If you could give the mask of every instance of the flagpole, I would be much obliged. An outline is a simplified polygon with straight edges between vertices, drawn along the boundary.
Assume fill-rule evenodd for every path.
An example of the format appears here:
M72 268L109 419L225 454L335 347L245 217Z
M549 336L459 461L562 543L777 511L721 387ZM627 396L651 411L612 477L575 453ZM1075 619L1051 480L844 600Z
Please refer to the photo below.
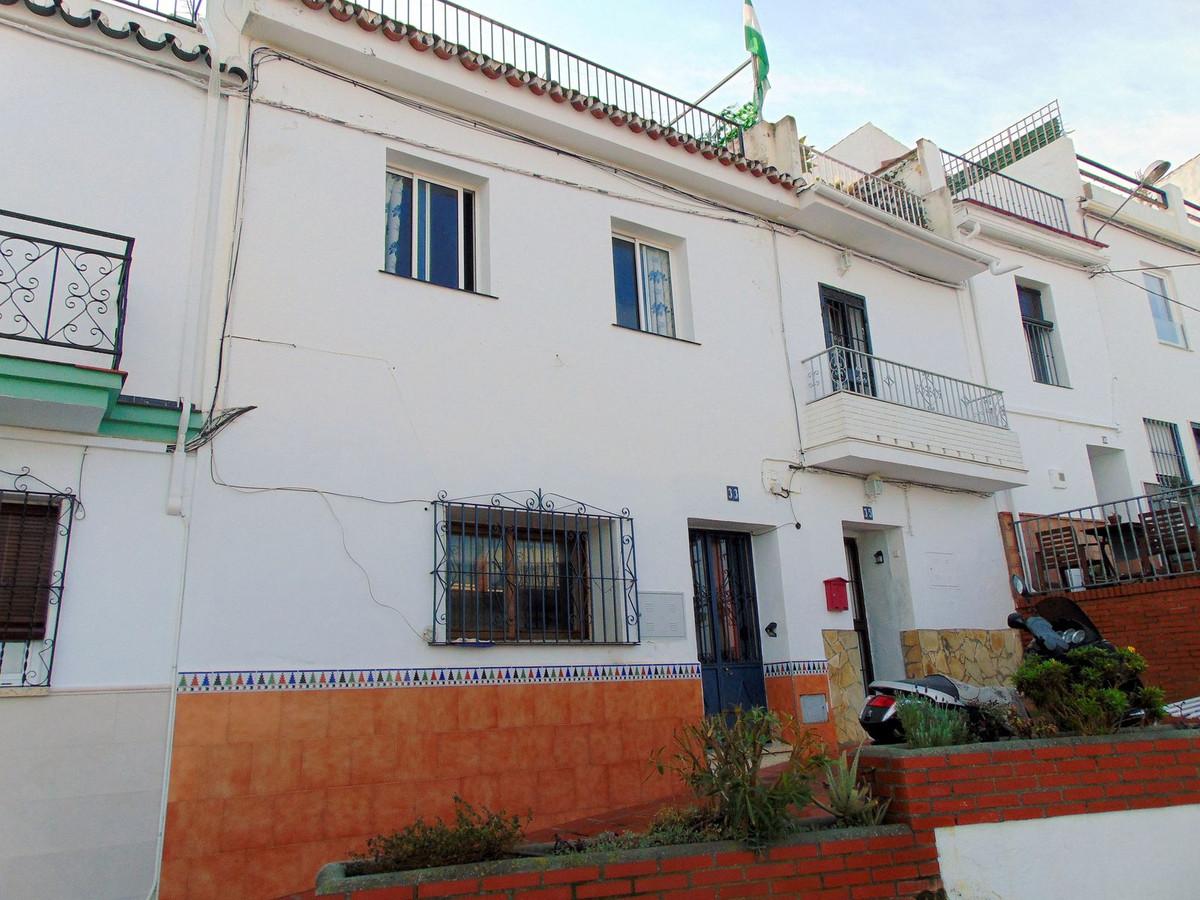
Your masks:
M752 56L749 56L719 82L690 105L697 107L709 97L726 84L755 60ZM671 127L689 111L686 109L668 123L666 127Z

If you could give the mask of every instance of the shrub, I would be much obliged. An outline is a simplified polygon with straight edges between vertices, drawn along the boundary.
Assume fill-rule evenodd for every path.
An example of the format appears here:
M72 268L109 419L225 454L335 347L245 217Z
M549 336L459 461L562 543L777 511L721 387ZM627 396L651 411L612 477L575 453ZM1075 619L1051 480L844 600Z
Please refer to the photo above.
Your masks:
M795 830L795 819L790 808L806 806L811 800L811 780L815 769L824 761L812 732L797 730L793 718L756 707L746 711L736 709L729 715L716 715L683 727L676 735L672 753L660 748L652 760L659 773L674 772L688 786L722 838L741 840L756 848ZM773 780L762 779L762 759L773 741L786 741L793 746L782 772Z
M1113 733L1123 725L1132 710L1141 709L1145 712L1139 723L1149 724L1162 718L1164 697L1160 688L1142 686L1139 678L1146 668L1146 661L1131 648L1081 647L1068 651L1063 660L1045 659L1032 656L1026 658L1013 676L1014 685L1036 706L1036 717L1051 724L1058 729L1087 735Z
M421 819L389 835L381 835L369 839L367 853L356 857L347 867L347 875L358 875L479 862L507 858L523 837L523 824L519 816L491 812L485 808L479 810L455 795L455 819L451 825L440 819L430 825Z
M828 804L815 801L818 806L835 817L837 826L851 827L879 825L883 820L891 800L873 797L870 787L859 781L858 772L860 746L850 762L845 751L835 760L825 763L824 768L828 793Z
M975 742L977 739L966 713L960 709L938 705L922 697L903 697L897 701L897 712L908 744L914 748L941 747Z
M644 832L605 832L592 837L574 841L566 841L556 837L553 853L558 854L623 850L706 842L721 840L723 835L711 812L695 807L675 808L667 807L657 813Z

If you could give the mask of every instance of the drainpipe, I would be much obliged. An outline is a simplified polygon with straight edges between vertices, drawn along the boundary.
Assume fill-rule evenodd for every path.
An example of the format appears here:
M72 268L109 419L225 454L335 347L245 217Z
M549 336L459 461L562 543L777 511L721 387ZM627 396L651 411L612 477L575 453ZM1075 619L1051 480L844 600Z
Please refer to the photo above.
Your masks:
M190 544L190 519L184 516L183 502L187 431L197 376L203 374L208 317L208 302L211 296L220 197L226 121L220 94L220 58L213 31L206 17L197 16L197 26L208 42L210 71L208 82L200 165L197 175L191 253L189 263L184 326L181 337L178 392L181 409L170 467L166 513L183 519L182 566L172 620L173 653L168 685L169 701L163 757L163 771L152 880L147 893L147 900L157 899L161 877L176 713L180 646ZM204 211L202 224L199 213L202 207Z
M198 17L197 22L209 45L210 67L199 170L197 174L191 249L185 304L185 319L180 342L178 381L178 397L181 407L168 484L167 515L183 516L183 471L186 458L185 446L197 371L202 370L207 318L207 302L210 298L221 187L225 118L220 95L220 57L213 33L205 17Z

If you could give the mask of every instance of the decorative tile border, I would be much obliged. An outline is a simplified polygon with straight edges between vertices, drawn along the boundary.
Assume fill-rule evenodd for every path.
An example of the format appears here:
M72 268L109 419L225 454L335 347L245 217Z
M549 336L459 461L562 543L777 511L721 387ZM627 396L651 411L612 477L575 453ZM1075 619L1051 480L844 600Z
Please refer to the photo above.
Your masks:
M764 673L766 677L775 677L797 675L824 675L828 673L828 665L825 659L817 660L796 660L766 663L764 667Z
M453 668L276 670L234 670L203 672L181 672L177 687L179 693L225 692L268 690L310 690L314 689L438 687L487 685L568 683L692 679L700 678L699 663L675 664L630 664L620 665Z

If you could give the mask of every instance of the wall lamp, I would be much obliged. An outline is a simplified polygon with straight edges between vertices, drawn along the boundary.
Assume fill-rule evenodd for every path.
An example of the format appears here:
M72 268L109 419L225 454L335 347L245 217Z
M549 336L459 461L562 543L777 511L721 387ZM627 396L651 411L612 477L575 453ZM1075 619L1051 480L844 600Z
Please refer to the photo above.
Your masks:
M1138 184L1131 190L1129 194L1113 213L1108 216L1092 236L1093 241L1099 234L1117 215L1126 204L1143 188L1155 184L1164 177L1171 168L1170 163L1164 160L1155 160L1140 177Z

